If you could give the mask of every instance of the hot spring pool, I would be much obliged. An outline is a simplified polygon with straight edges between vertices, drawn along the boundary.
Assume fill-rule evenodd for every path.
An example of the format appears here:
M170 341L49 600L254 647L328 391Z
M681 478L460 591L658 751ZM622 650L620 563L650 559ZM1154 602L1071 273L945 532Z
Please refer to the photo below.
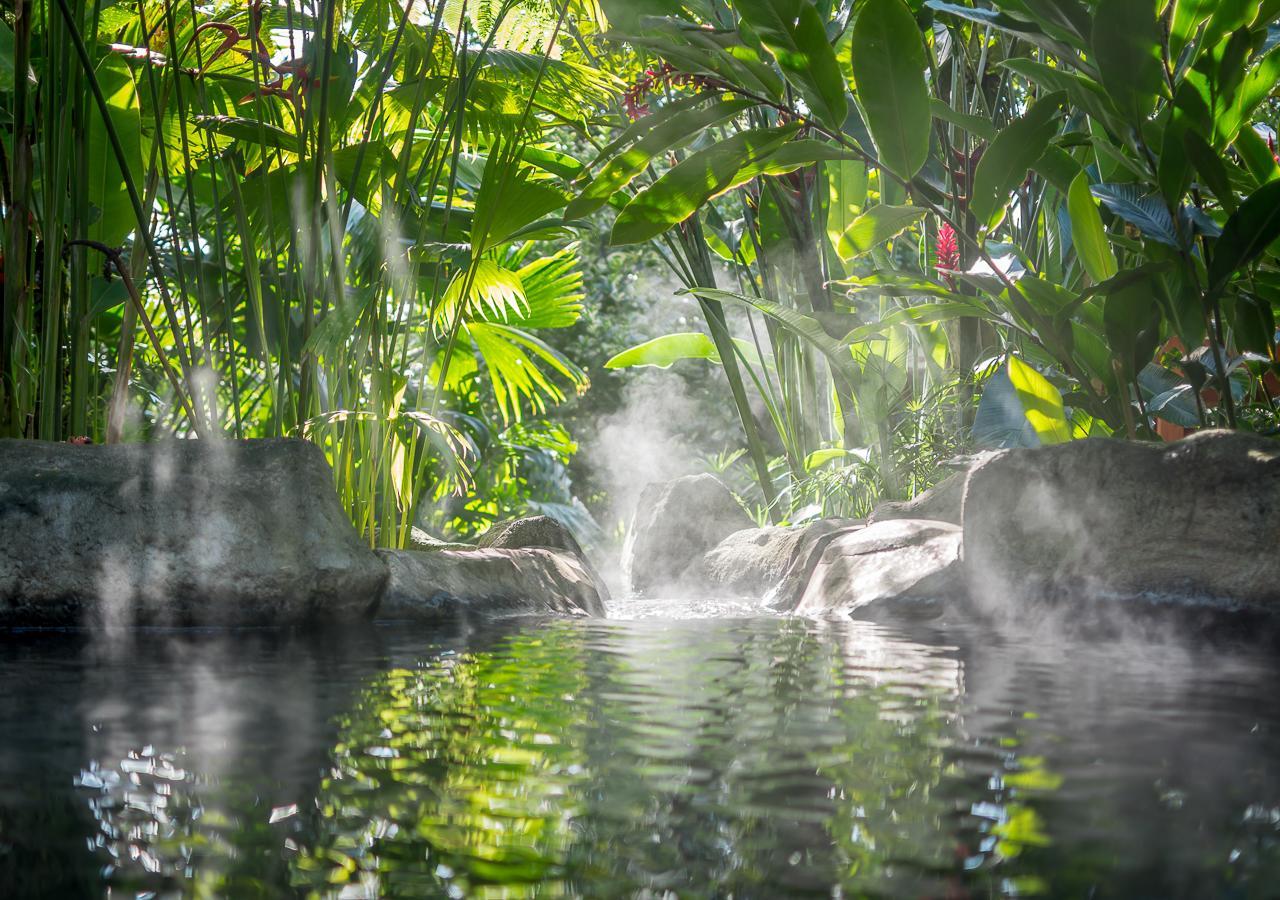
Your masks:
M887 626L759 617L518 622L452 635L392 623L337 634L291 635L262 631L143 631L116 641L48 630L0 635L0 895L58 897L113 895L412 897L734 897L857 896L1274 897L1280 895L1280 666L1269 649L1191 650L1176 642L1015 640L966 624Z

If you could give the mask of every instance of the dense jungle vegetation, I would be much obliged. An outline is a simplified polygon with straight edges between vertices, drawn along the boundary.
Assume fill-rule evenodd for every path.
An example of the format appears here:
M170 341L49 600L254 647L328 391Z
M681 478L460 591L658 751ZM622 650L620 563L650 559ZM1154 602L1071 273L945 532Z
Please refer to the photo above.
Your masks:
M5 1L0 29L0 161L4 239L0 363L0 435L55 440L307 436L326 450L346 509L372 544L401 545L414 524L440 535L471 536L499 517L539 509L583 527L603 501L573 476L576 449L597 418L619 408L636 369L696 392L715 441L707 464L728 476L764 521L863 513L880 497L907 497L941 478L948 458L982 447L1033 445L1107 435L1150 441L1207 426L1277 431L1276 309L1280 304L1280 166L1277 161L1280 0L248 0ZM641 325L677 305L691 314L677 330L647 335Z

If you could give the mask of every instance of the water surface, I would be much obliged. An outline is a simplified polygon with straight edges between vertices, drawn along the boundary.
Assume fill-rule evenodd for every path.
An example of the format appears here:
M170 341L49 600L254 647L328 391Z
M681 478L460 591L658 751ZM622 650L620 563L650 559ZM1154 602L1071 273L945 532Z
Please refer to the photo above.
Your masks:
M43 896L625 897L1087 897L1276 897L1280 892L1280 670L1268 649L1195 649L1181 641L1013 639L965 622L887 625L777 618L743 604L728 618L668 618L690 607L655 601L614 610L629 619L525 621L448 634L396 623L315 636L256 631L145 631L114 640L50 631L0 633L0 895Z

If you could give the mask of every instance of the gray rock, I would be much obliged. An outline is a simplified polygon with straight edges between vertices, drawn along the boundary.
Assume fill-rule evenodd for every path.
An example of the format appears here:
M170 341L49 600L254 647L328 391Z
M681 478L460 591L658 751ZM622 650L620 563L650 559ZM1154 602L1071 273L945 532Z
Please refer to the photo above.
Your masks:
M861 618L878 618L883 614L929 616L939 614L949 601L963 597L964 581L959 566L962 530L951 523L904 519L877 523L858 530L836 535L827 545L795 609L795 614L813 616L854 614Z
M755 524L730 491L720 480L708 473L647 485L642 492L623 553L623 569L629 574L631 589L637 593L652 594L678 587L681 577L691 564L730 535Z
M1280 442L1242 433L1205 431L1173 444L1150 444L1112 440L1088 440L1027 450L1007 451L991 459L971 474L964 502L964 558L974 602L992 609L1013 600L1145 598L1224 607L1280 607Z
M466 543L445 541L435 537L421 528L414 526L410 530L408 549L424 551L451 550L467 550L474 549L474 546Z
M969 472L966 470L952 474L934 486L908 501L888 501L878 504L868 519L869 523L899 519L916 519L948 522L957 525L961 525L961 511L963 495Z
M852 520L822 520L807 525L745 529L732 534L692 564L682 580L685 584L701 585L710 591L731 596L764 597L778 588L798 557L807 557L809 548L822 537L858 524Z
M610 598L606 584L573 534L566 526L554 518L544 515L539 515L503 521L495 524L481 536L477 546L482 548L505 549L546 548L560 550L574 555L593 581L602 601L607 604Z
M353 620L373 609L387 577L385 566L362 544L339 503L328 464L319 448L299 440L225 441L175 441L147 444L88 446L5 440L0 447L0 625L289 624Z
M794 610L803 595L812 575L828 545L838 536L865 528L864 521L849 519L825 520L836 527L820 528L815 525L806 529L794 550L788 566L774 586L765 593L764 598L767 604L775 610L784 611Z
M447 622L524 615L604 616L604 602L592 578L575 554L544 548L490 549L424 551L378 551L389 567L390 578L378 612L379 618Z

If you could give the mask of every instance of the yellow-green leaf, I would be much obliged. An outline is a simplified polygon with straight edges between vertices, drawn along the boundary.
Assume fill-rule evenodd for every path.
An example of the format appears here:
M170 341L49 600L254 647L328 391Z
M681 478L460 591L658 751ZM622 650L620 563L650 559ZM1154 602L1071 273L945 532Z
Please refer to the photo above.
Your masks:
M1086 271L1095 282L1102 282L1116 275L1118 270L1117 262L1106 235L1097 204L1092 195L1088 175L1082 171L1072 182L1067 199L1073 245Z
M1043 444L1065 443L1071 440L1072 430L1066 418L1061 395L1054 386L1034 369L1017 358L1010 356L1008 363L1008 373L1026 417Z

